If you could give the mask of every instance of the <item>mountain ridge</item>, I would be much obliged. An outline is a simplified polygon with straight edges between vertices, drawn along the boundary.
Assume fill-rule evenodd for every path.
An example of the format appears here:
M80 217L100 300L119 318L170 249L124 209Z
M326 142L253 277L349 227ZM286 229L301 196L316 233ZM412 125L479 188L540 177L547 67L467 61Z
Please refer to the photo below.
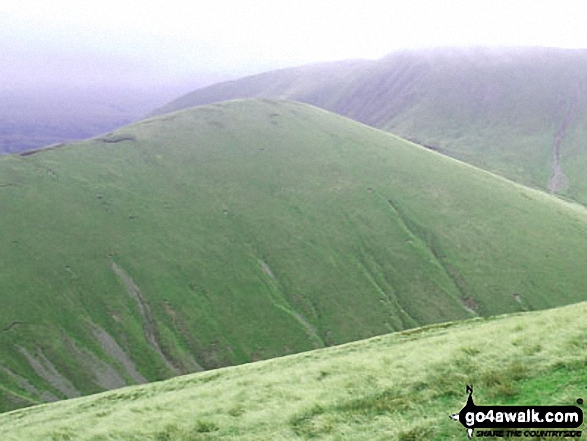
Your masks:
M202 104L242 97L269 97L295 100L318 106L422 144L448 155L533 187L545 189L587 204L587 179L582 171L587 164L587 154L582 140L587 132L587 101L584 93L587 86L587 50L582 49L477 47L409 50L392 53L378 60L358 62L350 67L345 62L322 64L321 70L313 66L305 66L264 73L210 86L192 92L156 110L156 114ZM568 121L569 111L574 117Z
M210 105L145 120L101 137L32 154L0 157L0 209L2 255L0 333L0 409L4 411L49 400L96 393L112 386L165 379L175 375L264 359L352 341L425 324L518 311L548 308L584 300L585 282L581 272L587 262L587 209L565 202L322 109L299 103L256 99Z

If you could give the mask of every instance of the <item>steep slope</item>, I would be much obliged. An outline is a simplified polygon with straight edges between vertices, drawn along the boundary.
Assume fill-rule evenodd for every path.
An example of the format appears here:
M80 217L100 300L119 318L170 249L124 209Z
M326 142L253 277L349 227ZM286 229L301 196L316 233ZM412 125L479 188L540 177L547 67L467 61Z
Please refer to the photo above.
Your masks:
M292 99L319 106L410 139L446 154L534 187L541 188L587 203L587 151L584 140L587 134L587 50L532 48L462 48L417 50L394 53L377 61L349 64L341 62L271 72L198 90L178 99L158 110L158 114L183 108L239 97L275 97Z
M144 121L96 139L23 156L0 158L0 296L0 405L3 410L201 370L283 355L427 324L505 312L547 308L585 300L587 253L587 209L524 187L335 114L303 104L260 100L241 100L187 110Z
M311 439L332 440L466 440L468 435L462 425L448 418L449 414L460 412L466 401L465 385L473 385L475 403L479 405L574 406L585 412L584 398L587 369L585 346L587 340L586 303L558 309L432 326L267 361L175 378L167 381L12 412L0 416L0 432L5 440L45 440L50 439L101 440L299 440ZM524 429L521 439L562 439L558 437L531 436L536 429ZM564 439L584 439L586 422L577 429L584 434ZM485 436L492 441L505 438Z

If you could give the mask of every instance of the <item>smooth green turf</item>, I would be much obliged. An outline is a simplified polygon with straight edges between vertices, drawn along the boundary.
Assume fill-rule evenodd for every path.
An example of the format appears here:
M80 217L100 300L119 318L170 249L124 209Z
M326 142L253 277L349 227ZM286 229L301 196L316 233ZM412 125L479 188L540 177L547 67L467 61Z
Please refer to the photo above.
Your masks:
M374 61L350 61L327 63L280 70L213 85L190 93L157 110L158 114L198 105L242 97L276 97L301 101L333 111L428 146L443 153L536 188L548 189L553 167L553 143L556 132L566 127L560 151L562 171L566 178L557 193L587 205L587 152L584 141L587 131L587 50L543 48L442 48L400 51Z
M281 358L180 377L161 382L14 411L0 416L0 431L3 440L113 440L323 440L467 440L465 429L447 416L460 411L466 401L465 385L473 385L476 405L577 405L577 399L586 397L587 373L587 303L562 308L430 326ZM533 436L513 439L537 440ZM587 430L585 423L578 430Z
M241 100L179 112L137 123L103 137L26 156L0 158L0 397L0 410L4 411L56 398L93 393L118 385L275 357L433 323L570 304L587 299L587 209L506 180L340 116L304 104L263 100Z

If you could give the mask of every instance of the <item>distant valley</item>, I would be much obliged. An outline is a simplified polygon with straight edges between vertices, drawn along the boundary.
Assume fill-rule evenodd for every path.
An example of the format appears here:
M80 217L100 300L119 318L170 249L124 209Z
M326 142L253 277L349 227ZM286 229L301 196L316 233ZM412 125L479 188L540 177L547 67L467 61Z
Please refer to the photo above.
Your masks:
M181 88L162 89L141 87L92 86L41 85L34 87L5 88L0 91L0 155L33 150L51 145L89 138L108 132L142 118L156 106L161 104L180 92Z

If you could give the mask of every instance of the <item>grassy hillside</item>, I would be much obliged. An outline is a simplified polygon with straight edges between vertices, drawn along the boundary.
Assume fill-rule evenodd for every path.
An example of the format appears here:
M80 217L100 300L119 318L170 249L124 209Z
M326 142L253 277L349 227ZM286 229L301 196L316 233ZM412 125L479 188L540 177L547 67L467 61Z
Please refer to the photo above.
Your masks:
M0 296L0 411L186 373L268 358L338 344L426 324L576 303L586 299L587 209L526 188L346 118L304 104L258 100L242 100L197 108L140 122L100 138L23 156L0 157Z
M466 431L447 415L460 411L466 401L465 384L473 384L476 405L577 405L577 399L585 398L587 379L587 326L583 318L587 315L587 303L557 309L432 326L272 360L180 377L165 381L16 411L0 415L0 432L5 440L221 440L292 440L313 439L336 440L467 440ZM535 440L544 438L529 436L515 439ZM578 430L587 430L585 422Z
M158 110L158 114L183 108L239 97L277 97L297 100L322 107L426 145L441 152L531 186L546 189L587 204L587 150L583 141L587 135L587 50L524 48L514 49L465 48L406 51L392 54L377 61L345 62L316 65L270 72L201 89L179 98Z

